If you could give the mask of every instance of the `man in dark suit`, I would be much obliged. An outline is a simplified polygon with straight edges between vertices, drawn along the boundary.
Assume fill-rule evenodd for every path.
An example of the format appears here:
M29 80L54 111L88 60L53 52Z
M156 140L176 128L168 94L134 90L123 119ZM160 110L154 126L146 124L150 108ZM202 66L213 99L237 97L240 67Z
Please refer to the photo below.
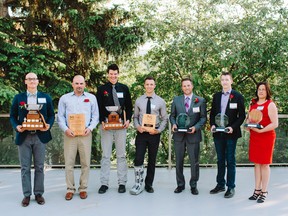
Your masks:
M31 180L31 163L33 158L35 173L33 190L37 203L41 205L45 204L45 201L43 197L44 189L44 170L45 148L45 144L49 142L52 138L50 130L54 122L55 116L51 97L44 93L36 91L39 82L36 73L28 73L25 78L25 83L27 86L27 91L16 95L13 100L10 112L10 121L13 127L16 131L16 138L15 143L18 145L19 157L21 168L22 188L24 196L21 204L24 207L28 206L30 202L30 197L32 193ZM47 124L43 129L30 131L23 129L22 124L28 112L25 108L25 104L39 104L44 105L40 111Z
M233 82L232 75L227 72L222 72L221 79L222 91L214 94L213 99L212 106L210 114L210 120L211 130L213 133L214 140L217 157L217 184L215 188L210 191L210 194L215 194L225 190L225 183L228 188L224 196L225 198L229 198L233 197L235 193L235 188L236 164L235 155L237 139L241 136L241 132L240 127L243 122L245 118L245 112L244 99L242 95L237 91L233 90L231 86ZM227 132L215 132L215 128L219 126L215 120L215 116L218 114L222 116L226 115L229 119L227 125L225 125ZM226 164L227 166L227 183L225 180L225 174Z
M191 167L191 176L190 181L191 193L194 195L198 195L197 182L199 179L199 161L200 143L202 139L201 133L201 129L206 122L207 118L206 103L205 99L194 94L193 93L193 84L191 78L184 78L181 82L184 95L178 96L174 98L172 103L171 110L170 121L172 125L174 144L176 159L176 174L177 188L173 191L176 193L181 193L185 188L185 181L183 173L184 155L186 148L187 150ZM177 121L176 123L177 116L184 114L185 112L188 116L191 122L187 126L190 130L187 132L177 132Z

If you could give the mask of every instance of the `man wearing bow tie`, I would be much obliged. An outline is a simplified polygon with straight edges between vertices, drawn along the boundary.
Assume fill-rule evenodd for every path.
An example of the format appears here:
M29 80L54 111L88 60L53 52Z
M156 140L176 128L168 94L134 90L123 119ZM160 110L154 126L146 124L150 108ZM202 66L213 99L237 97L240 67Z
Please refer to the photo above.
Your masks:
M52 138L50 130L54 122L55 116L51 97L44 93L38 91L37 87L39 83L37 75L34 73L28 73L25 77L25 83L27 87L27 91L16 95L13 100L10 112L10 121L13 127L16 131L16 139L15 141L18 146L19 157L21 168L22 189L24 197L21 204L23 207L27 207L30 202L30 197L32 193L31 178L31 170L32 156L33 158L35 172L34 177L34 185L33 190L36 202L40 205L46 204L43 196L44 190L44 169L45 149L46 145ZM41 104L42 106L40 111L47 124L43 129L37 130L27 130L21 126L27 116L28 112L24 106L28 104Z
M227 191L224 195L225 198L229 198L233 197L235 193L235 188L236 164L235 155L237 139L241 137L241 132L240 127L243 122L245 118L245 112L244 99L242 95L238 92L232 89L232 85L233 81L231 74L227 72L223 72L220 79L222 88L222 91L215 93L213 97L212 106L210 114L210 120L211 132L213 132L213 136L217 155L217 184L215 188L210 191L210 194L214 194L225 191L225 183L227 187ZM219 126L215 120L216 115L223 117L227 115L228 119L227 125L224 125L227 131L221 132L215 132L215 128ZM225 171L227 165L227 181L225 181Z
M193 93L193 84L191 78L185 78L181 80L183 95L175 97L171 106L170 123L171 121L173 135L175 152L176 160L176 172L177 188L173 191L176 193L181 193L185 188L185 179L183 173L184 156L186 148L189 157L191 168L190 188L193 195L198 195L197 183L199 178L199 161L200 143L202 139L201 130L206 122L207 118L206 103L205 99L194 94ZM186 114L188 119L188 123L187 127L188 131L184 132L178 131L178 126L177 117L182 115Z

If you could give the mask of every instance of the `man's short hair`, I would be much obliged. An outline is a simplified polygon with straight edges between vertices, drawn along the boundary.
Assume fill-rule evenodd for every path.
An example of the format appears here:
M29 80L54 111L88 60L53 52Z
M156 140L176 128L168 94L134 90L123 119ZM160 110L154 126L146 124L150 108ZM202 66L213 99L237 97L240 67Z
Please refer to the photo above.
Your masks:
M118 68L117 64L112 64L110 65L109 65L107 69L107 73L109 73L109 70L115 70L113 71L117 70L119 74L119 66Z
M222 71L221 76L227 76L227 75L231 77L232 81L233 79L232 74L231 73L226 71Z
M184 77L183 79L182 77L181 84L185 81L190 81L193 86L193 82L191 78L189 77Z
M155 77L149 76L147 76L144 80L144 84L146 81L147 80L154 80L152 81L156 82L154 78Z

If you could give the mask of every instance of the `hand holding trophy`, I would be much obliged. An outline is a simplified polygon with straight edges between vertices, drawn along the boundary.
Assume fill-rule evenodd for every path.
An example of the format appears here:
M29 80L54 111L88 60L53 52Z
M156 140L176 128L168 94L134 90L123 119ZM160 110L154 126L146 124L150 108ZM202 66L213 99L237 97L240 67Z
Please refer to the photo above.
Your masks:
M43 116L40 112L43 106L42 104L25 104L25 109L28 110L28 113L22 124L22 129L31 131L42 130L46 128L47 126L47 125Z
M264 128L263 126L258 123L262 120L263 115L261 111L257 109L254 109L249 112L248 120L249 122L244 125L246 127L262 129Z
M229 128L228 130L227 126L229 122L229 118L228 116L224 114L225 115L221 115L221 113L218 113L215 117L215 122L216 126L213 130L213 132L222 132L227 133L229 132Z
M106 106L105 109L111 113L108 116L108 120L107 118L103 125L105 130L116 130L123 129L124 127L123 122L120 117L118 113L120 108L121 107L115 106ZM123 111L124 117L124 122L126 122L126 116L125 111Z
M185 113L181 113L176 117L176 121L177 129L173 132L191 132L191 129L189 129L190 121L190 120L189 116Z

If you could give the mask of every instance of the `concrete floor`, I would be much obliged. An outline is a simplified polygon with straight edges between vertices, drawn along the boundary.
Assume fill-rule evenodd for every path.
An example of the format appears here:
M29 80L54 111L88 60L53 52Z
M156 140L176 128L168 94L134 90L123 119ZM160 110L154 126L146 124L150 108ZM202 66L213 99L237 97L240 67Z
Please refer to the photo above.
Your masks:
M199 195L195 196L191 194L187 184L185 191L179 194L173 192L176 186L175 175L175 169L169 170L166 168L157 168L154 183L154 193L150 194L144 191L139 196L131 196L128 191L133 185L134 177L134 173L133 169L129 169L128 175L127 192L123 194L117 193L118 184L117 186L116 170L111 170L110 183L109 190L104 194L98 194L98 188L100 187L99 172L99 168L95 169L91 169L89 182L88 197L86 200L81 200L76 192L72 201L66 201L64 198L66 192L65 179L65 174L63 169L47 169L45 175L45 195L46 203L43 207L36 203L33 196L29 206L25 208L20 204L23 197L21 189L20 174L20 169L0 169L0 207L1 215L7 215L12 216L17 215L32 216L36 215L47 216L83 215L92 216L117 216L121 215L134 216L158 216L207 215L236 216L241 215L284 216L288 215L288 167L275 167L271 168L271 178L269 188L269 193L265 203L261 204L248 200L248 197L252 195L254 184L253 167L238 167L236 179L236 193L234 197L230 199L224 199L224 193L220 193L215 195L210 195L209 192L215 185L216 168L201 168L200 173L200 179L198 183ZM80 170L76 168L75 173L75 178L78 182ZM189 177L189 168L185 168L184 172L187 180Z

